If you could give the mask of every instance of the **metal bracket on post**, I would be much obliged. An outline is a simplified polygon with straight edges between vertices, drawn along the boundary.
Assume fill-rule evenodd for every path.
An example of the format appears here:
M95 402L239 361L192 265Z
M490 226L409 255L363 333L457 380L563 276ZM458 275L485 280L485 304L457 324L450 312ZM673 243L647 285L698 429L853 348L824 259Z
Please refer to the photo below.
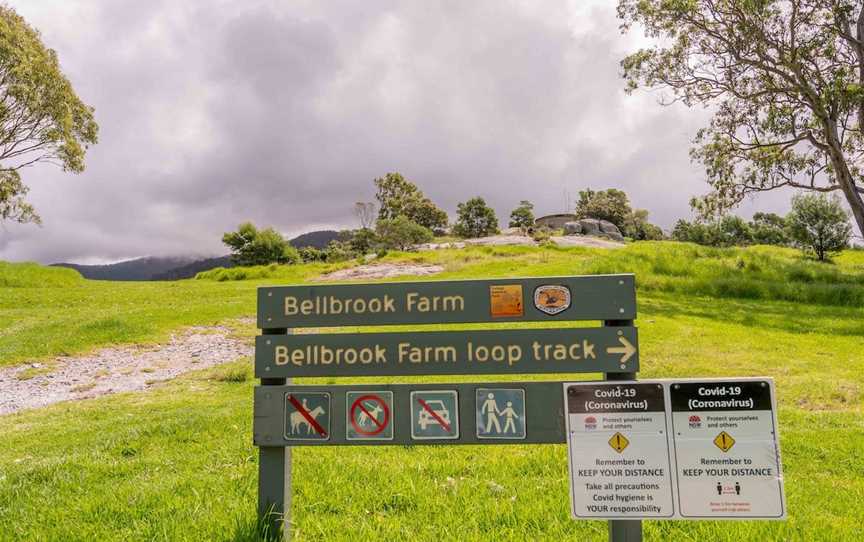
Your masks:
M608 524L609 542L642 542L642 524L641 520L610 520ZM626 373L604 373L604 377L606 381L621 380L636 380L638 375L634 372ZM615 327L632 326L634 322L633 320L607 320L602 324L606 327Z
M291 447L259 446L258 499L258 517L259 525L267 540L290 540L291 480ZM282 378L261 378L260 386L280 386L290 383L290 379ZM262 335L279 335L288 334L289 330L285 328L271 328L262 330Z

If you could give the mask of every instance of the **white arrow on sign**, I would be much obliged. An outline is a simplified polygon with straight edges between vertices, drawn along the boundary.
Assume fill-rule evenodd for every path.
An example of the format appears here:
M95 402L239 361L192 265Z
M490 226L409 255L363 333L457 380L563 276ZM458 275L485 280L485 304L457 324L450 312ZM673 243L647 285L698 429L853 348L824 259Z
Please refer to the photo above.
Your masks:
M622 346L618 347L607 347L606 352L609 354L623 354L620 363L626 363L637 351L636 347L624 337L619 337L618 339Z

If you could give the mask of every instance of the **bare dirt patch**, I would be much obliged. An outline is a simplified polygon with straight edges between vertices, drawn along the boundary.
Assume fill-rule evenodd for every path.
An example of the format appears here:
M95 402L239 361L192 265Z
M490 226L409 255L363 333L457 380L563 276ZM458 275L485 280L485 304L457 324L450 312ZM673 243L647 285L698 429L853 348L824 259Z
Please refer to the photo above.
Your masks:
M444 267L439 265L405 264L398 263L390 264L381 263L379 264L369 264L336 271L322 275L318 280L327 281L362 279L378 279L409 275L423 276L436 274L444 271Z
M232 336L232 329L220 326L190 328L172 336L168 343L154 347L128 346L102 349L90 355L54 358L53 362L28 364L21 366L0 369L0 415L48 405L61 401L90 398L113 393L143 390L153 384L170 379L189 371L210 367L253 354L253 345Z

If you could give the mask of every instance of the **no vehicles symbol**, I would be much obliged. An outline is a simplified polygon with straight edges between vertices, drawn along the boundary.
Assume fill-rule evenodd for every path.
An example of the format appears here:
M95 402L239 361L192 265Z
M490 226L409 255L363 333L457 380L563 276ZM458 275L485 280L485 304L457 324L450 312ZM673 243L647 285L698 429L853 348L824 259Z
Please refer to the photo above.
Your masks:
M346 430L346 439L351 440L393 440L393 414L392 409L393 395L390 391L372 392L346 392L346 402L348 406Z

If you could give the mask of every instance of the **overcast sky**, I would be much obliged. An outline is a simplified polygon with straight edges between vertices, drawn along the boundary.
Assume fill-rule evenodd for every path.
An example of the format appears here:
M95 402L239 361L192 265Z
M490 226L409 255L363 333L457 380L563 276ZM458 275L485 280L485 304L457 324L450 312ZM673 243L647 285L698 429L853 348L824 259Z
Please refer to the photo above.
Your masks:
M707 117L705 111L661 107L655 94L624 95L619 59L645 42L640 35L620 36L612 0L556 2L448 1L337 1L11 0L10 4L42 33L45 43L57 51L64 71L83 100L95 107L101 141L87 153L87 171L77 176L43 164L22 172L45 225L0 225L0 259L97 263L147 255L224 254L220 236L245 219L293 235L314 229L354 227L353 202L374 199L372 179L390 171L401 171L453 217L457 203L480 194L494 207L503 223L521 198L534 201L536 214L562 212L582 188L617 188L627 191L634 206L650 209L651 219L668 230L677 218L690 217L689 197L706 191L702 170L688 161L689 141ZM784 210L791 193L764 195L740 209L745 216L756 210Z

